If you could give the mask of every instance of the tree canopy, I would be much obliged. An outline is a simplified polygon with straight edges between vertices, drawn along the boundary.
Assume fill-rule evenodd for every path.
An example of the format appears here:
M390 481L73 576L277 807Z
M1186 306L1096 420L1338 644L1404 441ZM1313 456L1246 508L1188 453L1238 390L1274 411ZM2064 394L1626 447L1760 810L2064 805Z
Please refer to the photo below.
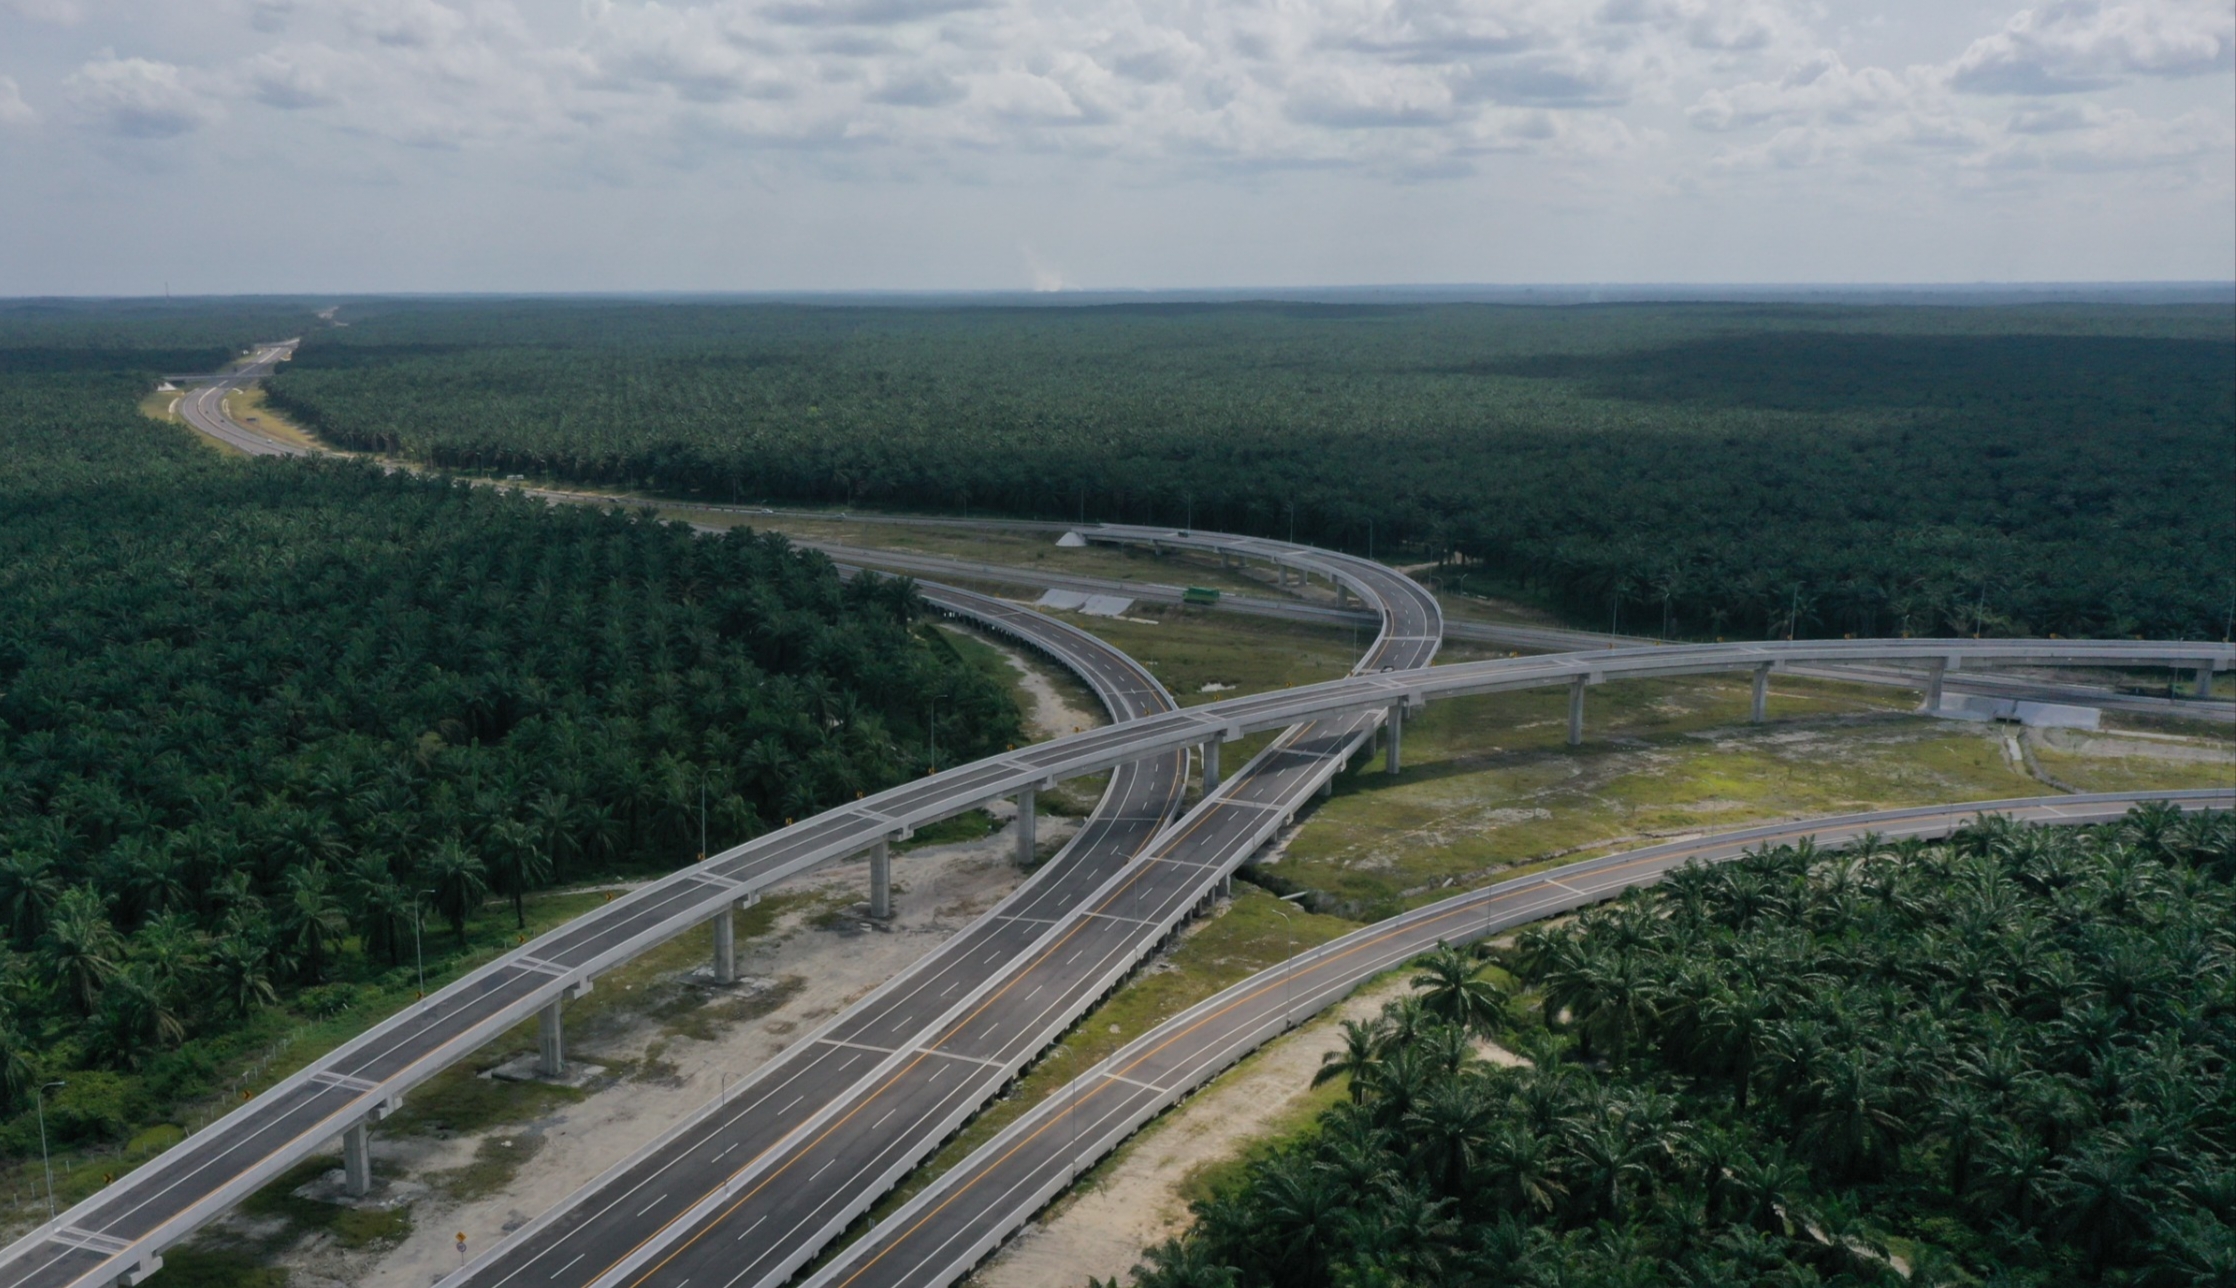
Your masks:
M1424 961L1414 993L1350 1032L1326 1066L1351 1092L1304 1137L1256 1161L1196 1210L1189 1233L1152 1251L1132 1279L1139 1288L1398 1288L1405 1285L1897 1285L2228 1284L2236 1263L2236 819L2151 807L2102 829L2033 829L1990 818L1941 845L1866 843L1837 853L1789 846L1716 867L1693 867L1567 924L1534 930L1498 957L1522 992L1511 1000L1451 949ZM1520 1064L1487 1061L1474 1041L1487 1035L1520 1056Z
M313 329L274 396L332 440L453 468L544 474L726 501L784 500L1209 526L1379 553L1462 559L1469 586L1547 601L1586 622L1689 635L2034 634L2223 637L2236 596L2236 329L2225 307L1942 308L1720 305L1549 308L1253 304L1019 308L390 301L345 307L348 327Z
M0 441L0 1054L0 1106L17 1105L31 1069L143 1070L153 1060L190 1085L210 1064L181 1045L226 1034L253 1011L330 982L394 976L408 967L417 920L461 942L488 895L504 896L507 941L527 893L556 881L667 869L695 858L702 829L718 847L925 771L932 705L942 754L980 755L1016 738L1016 712L1002 687L918 635L919 598L906 580L841 579L824 557L742 529L711 537L635 512L561 506L354 462L233 460L133 411L158 372L220 363L246 326L178 323L135 324L98 346L80 344L81 318L48 339L17 317L1 319Z

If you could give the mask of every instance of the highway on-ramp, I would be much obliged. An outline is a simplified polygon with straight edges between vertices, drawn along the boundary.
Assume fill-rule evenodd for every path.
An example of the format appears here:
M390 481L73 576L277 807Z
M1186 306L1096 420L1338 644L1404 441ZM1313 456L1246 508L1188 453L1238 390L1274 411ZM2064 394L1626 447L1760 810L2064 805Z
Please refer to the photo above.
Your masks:
M2236 807L2236 792L2221 790L2047 797L1896 810L1783 823L1662 844L1520 877L1430 905L1331 941L1238 983L1150 1031L1041 1101L818 1270L805 1288L946 1288L1133 1131L1262 1044L1350 993L1359 983L1445 942L1470 941L1613 897L1687 863L1726 861L1749 851L1811 838L1828 847L1872 833L1889 840L1944 836L1989 813L2042 824L2107 823L2145 800L2169 800L2187 811Z

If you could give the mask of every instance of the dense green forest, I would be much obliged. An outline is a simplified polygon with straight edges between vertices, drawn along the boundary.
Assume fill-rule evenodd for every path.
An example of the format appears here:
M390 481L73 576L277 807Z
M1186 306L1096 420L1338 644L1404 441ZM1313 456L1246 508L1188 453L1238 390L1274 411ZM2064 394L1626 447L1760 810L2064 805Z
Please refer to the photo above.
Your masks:
M2229 814L2184 820L2162 805L2088 832L2025 828L1990 819L1943 844L1864 845L1835 854L1788 847L1718 867L1693 867L1567 925L1524 934L1496 972L1454 948L1425 959L1413 992L1370 1024L1353 1023L1323 1072L1348 1079L1349 1094L1302 1139L1257 1159L1197 1208L1190 1233L1150 1252L1137 1288L1397 1288L1406 1286L1725 1285L2224 1285L2236 1281L2236 827ZM1494 1064L1474 1043L1485 1035L1524 1059Z
M793 817L922 772L933 699L942 754L975 756L1015 738L1016 714L1006 689L921 636L912 585L870 576L844 583L823 557L741 530L710 538L630 512L563 507L348 461L233 460L134 409L158 371L212 369L248 338L309 319L262 307L196 317L0 313L0 1113L24 1110L35 1078L70 1078L48 1121L65 1139L117 1133L201 1090L265 1007L300 1006L307 1018L350 1003L352 982L408 988L418 918L437 966L494 898L509 903L494 930L510 943L527 892L596 875L669 869L695 856L703 827L717 849ZM5 1130L24 1148L28 1113Z
M1147 305L1085 308L847 308L680 304L375 301L343 308L344 327L315 330L274 390L285 405L334 441L454 467L560 476L725 501L790 500L1201 525L1414 557L1462 557L1474 588L1536 597L1585 622L1684 635L2042 633L2222 637L2236 603L2236 318L2220 307L2025 307Z

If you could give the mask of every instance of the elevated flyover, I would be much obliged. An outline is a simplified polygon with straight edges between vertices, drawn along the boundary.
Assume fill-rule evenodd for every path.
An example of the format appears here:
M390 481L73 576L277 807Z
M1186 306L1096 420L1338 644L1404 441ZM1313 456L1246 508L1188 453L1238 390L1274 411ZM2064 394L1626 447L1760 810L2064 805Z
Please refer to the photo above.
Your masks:
M782 1084L732 1094L614 1168L500 1246L445 1280L445 1284L558 1286L631 1282L780 1283L917 1164L1200 906L1215 886L1338 771L1382 717L1375 711L1293 728L1228 780L1219 780L1216 743L1197 749L1208 790L1196 808L1137 861L1044 925L1030 949L1011 960L989 958L976 988L954 997L915 1038L913 1024L862 1035L827 1060L875 1067L814 1109ZM1259 547L1260 553L1331 571L1387 624L1358 666L1365 671L1425 666L1434 656L1438 616L1434 598L1410 580L1378 565L1307 549Z
M160 1252L298 1160L343 1136L350 1182L361 1190L369 1178L364 1129L395 1106L406 1091L532 1013L541 1015L545 1070L553 1073L564 1059L558 1009L564 997L586 989L593 974L708 921L715 923L716 975L734 970L729 912L765 885L766 862L728 862L736 850L698 865L655 899L624 898L489 964L321 1059L0 1252L0 1285L99 1284L140 1279L160 1265ZM1118 767L1099 805L1069 846L1034 874L1028 885L1067 908L1142 849L1178 810L1185 773L1185 754L1151 755ZM1076 673L1117 721L1173 709L1175 703L1154 677L1123 653L1071 625L993 597L936 585L921 585L926 604L1039 650ZM896 979L877 994L898 1006L907 1000L906 979ZM968 930L951 947L980 947Z
M927 577L970 580L978 583L1116 595L1156 604L1182 604L1185 592L1181 586L1050 571L1046 567L1002 564L794 537L795 542L848 564ZM2081 704L2130 713L2236 719L2236 705L2195 688L2195 674L2170 676L2167 689L2190 688L2183 696L2162 696L2001 674L1961 672L1944 678L1947 691L2029 700ZM1444 639L1536 652L1566 652L1663 643L1652 639L1549 626L1445 618ZM1326 626L1378 625L1379 614L1362 607L1345 607L1293 597L1223 594L1216 604L1218 611ZM1798 677L1899 688L1920 688L1920 677L1889 666L1793 667ZM1095 539L1102 530L1095 526L1052 527ZM1179 536L1178 530L1135 528L1112 531ZM1113 544L1176 544L1138 535Z
M1357 985L1444 942L1464 943L1613 897L1687 863L1727 861L1752 850L1811 838L1828 847L1874 834L1887 839L1943 837L1984 815L1997 814L2031 823L2076 825L2112 821L2143 800L2165 800L2189 811L2236 808L2236 790L2067 796L1991 801L1822 818L1748 829L1649 847L1510 880L1444 900L1323 944L1232 986L1151 1030L1050 1095L872 1228L807 1280L806 1288L943 1288L957 1280L1134 1131L1264 1043L1343 998Z
M1151 756L1342 717L1371 720L1445 698L1543 687L1569 688L1573 730L1581 730L1587 689L1616 680L1742 671L1765 677L1778 666L1874 663L1924 668L1930 676L1977 666L2172 667L2204 673L2236 667L2236 647L2180 641L1950 640L1858 640L1667 646L1503 659L1408 671L1370 673L1158 714L1050 741L925 777L755 839L645 886L467 975L419 1005L377 1027L0 1253L0 1286L111 1282L152 1269L161 1250L344 1129L385 1112L407 1089L616 965L720 914L757 890L989 801ZM1319 751L1278 744L1259 759Z

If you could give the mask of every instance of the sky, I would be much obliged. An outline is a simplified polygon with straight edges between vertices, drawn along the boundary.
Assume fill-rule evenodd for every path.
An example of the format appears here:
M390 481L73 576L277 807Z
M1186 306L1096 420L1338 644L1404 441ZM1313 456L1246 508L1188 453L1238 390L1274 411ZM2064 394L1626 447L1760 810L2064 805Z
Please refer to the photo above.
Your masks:
M170 0L0 0L0 296L406 292L1130 290L1466 283L1818 283L2229 280L2236 277L2236 7L2227 0L1877 0Z

